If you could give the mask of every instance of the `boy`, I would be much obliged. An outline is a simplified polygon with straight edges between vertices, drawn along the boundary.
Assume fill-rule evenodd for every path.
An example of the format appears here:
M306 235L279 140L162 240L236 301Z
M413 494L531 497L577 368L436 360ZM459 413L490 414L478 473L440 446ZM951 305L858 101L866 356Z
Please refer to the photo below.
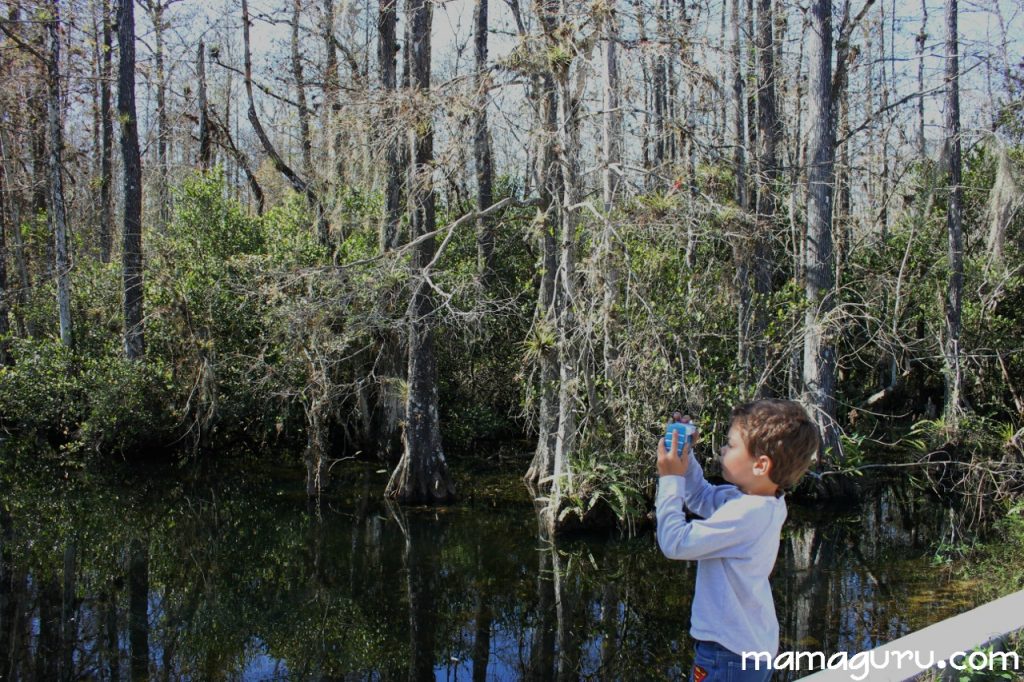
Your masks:
M691 682L715 682L719 680L768 680L772 674L761 659L741 656L745 652L767 652L773 660L778 651L779 631L769 580L778 552L781 528L787 513L782 491L795 485L810 465L820 443L819 431L800 403L782 400L760 400L734 408L726 443L721 450L721 468L728 485L713 486L704 479L702 469L687 446L679 457L671 455L662 438L658 445L659 490L656 501L657 539L663 554L670 559L698 561L690 634L696 642L695 662L690 678ZM682 504L704 519L687 522Z

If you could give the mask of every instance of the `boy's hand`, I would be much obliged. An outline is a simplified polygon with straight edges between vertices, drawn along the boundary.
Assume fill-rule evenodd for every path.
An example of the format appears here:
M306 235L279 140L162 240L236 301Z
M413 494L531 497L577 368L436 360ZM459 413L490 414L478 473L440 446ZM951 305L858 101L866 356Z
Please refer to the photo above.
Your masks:
M659 478L660 476L675 475L681 476L685 475L688 469L689 457L689 444L684 445L681 455L677 457L674 453L677 451L678 441L678 431L673 429L671 444L671 450L666 449L664 438L659 439L658 444L657 465Z

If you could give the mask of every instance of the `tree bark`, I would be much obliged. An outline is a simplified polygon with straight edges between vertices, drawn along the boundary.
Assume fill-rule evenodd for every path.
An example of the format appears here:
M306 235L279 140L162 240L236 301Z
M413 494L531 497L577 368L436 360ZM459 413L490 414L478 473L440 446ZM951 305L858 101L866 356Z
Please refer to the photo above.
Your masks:
M538 418L538 441L534 456L525 478L526 482L546 488L550 483L547 479L553 474L557 420L558 350L553 338L556 325L555 298L558 265L557 216L554 207L559 193L560 177L555 160L553 143L557 122L557 96L551 76L547 73L543 80L543 101L541 109L542 124L545 132L538 161L541 167L539 187L544 218L541 240L541 270L535 321L535 337L540 355Z
M561 196L558 203L559 229L558 261L554 304L559 368L558 399L558 419L555 431L555 446L552 483L547 509L549 528L553 535L559 528L559 512L563 498L574 489L574 473L571 457L575 451L577 431L576 399L579 361L576 337L576 254L577 205L581 194L579 160L580 150L578 108L570 84L571 61L563 61L553 69L553 79L557 94L557 158L561 179ZM547 39L552 45L566 39L566 32L560 25L556 31L546 31Z
M945 65L946 97L944 117L945 138L944 145L948 193L947 210L948 257L950 266L948 289L945 304L945 334L944 338L945 378L944 416L947 428L956 433L962 411L962 376L960 343L963 277L963 235L962 231L963 205L960 123L958 38L958 0L945 0L945 18L946 28Z
M381 83L385 100L383 116L385 121L392 122L396 116L397 111L393 102L397 88L397 0L380 0L378 19L378 58L381 74ZM385 211L380 230L380 251L386 252L396 248L399 242L399 227L401 211L401 136L393 130L386 130L386 168Z
M154 55L156 83L157 145L158 180L157 186L158 216L160 230L164 229L170 219L171 212L170 208L171 200L169 186L168 147L168 122L166 102L166 84L164 42L164 15L167 5L161 0L150 0L147 4L154 29Z
M135 29L133 0L118 0L118 39L120 55L119 65L118 112L121 123L121 144L124 175L123 266L124 308L124 347L127 358L133 360L144 357L142 215L141 158L138 137L135 97Z
M832 0L814 0L810 6L811 22L808 46L809 89L808 106L808 191L805 251L805 293L807 301L804 328L803 381L803 398L821 429L825 448L819 461L824 462L830 454L835 455L838 445L838 434L835 421L834 385L835 381L835 354L833 343L825 326L833 306L833 286L834 260L832 234L835 146L835 122L832 95Z
M102 7L102 16L103 28L100 88L101 110L101 149L100 172L100 228L99 232L100 250L100 258L103 263L109 263L112 257L114 225L113 191L113 123L111 93L111 81L113 77L112 55L113 56L112 20L109 0L104 0Z
M302 172L307 182L311 182L313 177L312 144L310 128L310 114L307 102L304 69L302 61L303 53L300 47L300 24L302 12L302 0L293 0L292 4L291 27L291 64L298 110L299 138L301 152ZM311 205L309 210L316 210L316 207Z
M654 58L653 93L654 127L654 154L653 163L655 172L660 173L667 156L666 134L667 104L667 62L663 53L660 49ZM668 32L668 23L669 7L668 0L660 0L656 23L659 41L666 40ZM659 180L655 180L657 186L661 184Z
M752 367L765 368L767 360L766 334L767 330L767 306L772 287L772 262L771 253L777 207L775 191L778 178L777 150L781 139L776 90L777 85L774 38L775 22L773 0L758 0L757 41L759 72L757 96L758 100L758 159L755 256L755 288L757 299L753 313L752 336L754 340ZM759 397L765 397L767 388L763 381L759 381L754 393Z
M455 500L455 489L449 475L442 446L439 419L437 373L434 341L433 316L435 305L427 270L436 252L435 238L431 236L417 244L413 249L414 289L408 310L408 391L403 455L389 481L385 492L386 496L404 503L447 504ZM414 163L410 175L411 230L414 239L433 232L436 226L435 197L432 178L433 167L433 125L431 108L422 108L417 113L419 119L411 132L414 151ZM408 51L411 85L422 96L430 90L432 4L427 0L407 0L407 12L410 18Z
M474 50L476 58L476 105L475 128L473 139L473 148L476 164L476 210L481 211L494 203L494 166L490 152L490 136L487 126L487 106L490 78L487 72L487 0L476 0L476 7L474 11ZM476 221L478 267L480 271L480 279L484 284L489 281L495 266L495 222L493 218L481 218Z
M9 293L7 278L7 257L6 234L11 223L7 197L7 181L4 164L0 164L0 366L12 365L9 353L9 343L7 336L10 330L8 297ZM15 224L13 229L18 229Z
M46 23L48 38L47 84L48 88L47 106L48 138L48 181L50 204L50 222L53 230L60 335L63 346L72 346L73 334L71 314L70 261L68 250L67 217L64 197L62 171L63 141L63 127L61 117L60 67L59 2L54 1L51 13Z
M340 85L339 64L337 56L337 45L335 41L334 28L336 19L334 0L324 0L323 4L325 17L323 38L326 58L324 70L324 111L325 131L333 134L331 152L333 159L333 180L339 187L345 184L345 160L342 148L342 127L337 118L341 108L339 100Z
M487 111L489 96L489 75L487 71L488 37L488 0L476 0L474 21L475 27L474 46L475 50L477 99L475 117L474 151L477 186L477 209L481 212L493 203L493 166L487 116ZM491 277L494 265L494 220L490 218L482 218L477 221L478 265L482 281L486 283Z
M918 153L923 162L927 157L927 150L925 132L924 93L924 50L927 37L927 26L928 16L926 0L921 0L922 17L920 30L915 39L916 49L916 56L918 63L917 79L919 96L917 100L918 126L917 135Z
M601 275L602 300L600 313L603 335L603 360L606 391L613 391L617 380L616 361L618 356L617 347L617 328L615 316L615 306L619 285L619 270L611 219L611 214L620 183L622 159L622 115L620 110L621 94L617 49L617 26L614 1L607 8L602 19L602 39L604 51L604 70L602 128L602 192L604 225L601 238L602 260ZM611 418L611 411L605 410L606 417Z
M746 168L745 148L747 139L745 122L746 102L742 62L743 51L741 37L742 23L740 9L740 0L732 0L731 15L733 44L732 49L734 127L733 167L735 184L734 199L742 215L749 209L747 192L748 182ZM737 227L740 236L734 238L732 245L735 271L735 280L739 301L737 312L737 364L745 386L749 378L748 342L750 331L751 291L749 279L751 246L746 237L749 232L744 219Z
M199 168L203 171L209 170L211 166L211 135L208 111L207 89L205 65L205 47L204 42L200 40L197 53L198 97L199 119L199 143L198 162Z
M24 242L21 231L21 213L17 194L11 190L11 179L13 168L10 144L4 130L0 129L0 162L6 186L8 200L5 206L7 213L13 245L14 264L17 272L18 283L17 296L19 306L23 309L27 306L32 284L28 267L28 260ZM15 318L20 332L24 336L32 337L36 334L30 317L16 314Z

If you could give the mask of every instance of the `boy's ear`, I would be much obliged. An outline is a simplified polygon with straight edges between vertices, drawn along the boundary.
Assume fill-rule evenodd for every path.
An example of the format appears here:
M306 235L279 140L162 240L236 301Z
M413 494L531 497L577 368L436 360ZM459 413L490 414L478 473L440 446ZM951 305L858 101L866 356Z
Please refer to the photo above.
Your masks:
M761 455L754 459L753 472L756 475L769 475L772 467L772 461L767 455Z

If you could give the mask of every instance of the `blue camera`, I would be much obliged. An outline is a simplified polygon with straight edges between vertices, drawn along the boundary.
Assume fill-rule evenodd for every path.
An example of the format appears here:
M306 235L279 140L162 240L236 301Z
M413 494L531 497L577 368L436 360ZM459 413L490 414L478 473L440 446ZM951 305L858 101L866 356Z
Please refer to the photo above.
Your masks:
M691 423L675 422L668 424L665 436L665 449L671 451L672 445L672 438L673 432L678 432L677 450L671 454L681 456L684 446L688 444L692 449L693 443L693 435L697 430L696 426Z

